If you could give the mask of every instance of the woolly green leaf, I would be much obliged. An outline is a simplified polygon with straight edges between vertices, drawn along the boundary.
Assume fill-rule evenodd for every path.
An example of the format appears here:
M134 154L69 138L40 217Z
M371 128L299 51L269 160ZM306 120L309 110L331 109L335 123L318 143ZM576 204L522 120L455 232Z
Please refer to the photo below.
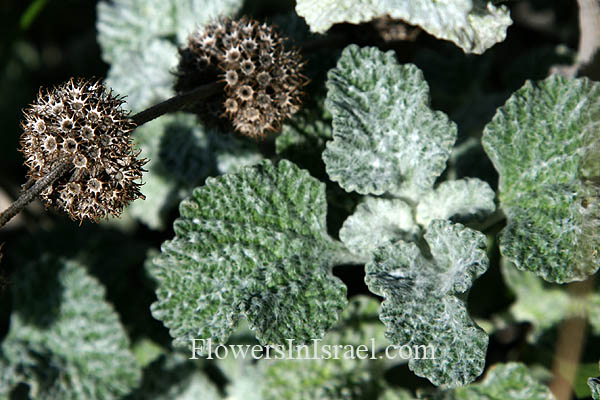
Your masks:
M588 384L590 388L592 395L593 400L600 400L600 378L589 378L588 380Z
M173 353L166 356L164 355L155 360L145 369L141 386L133 393L126 400L148 399L159 400L216 400L222 398L217 388L203 372L198 366L200 360L190 360L184 355L177 353Z
M418 25L433 36L443 39L452 41L466 52L480 54L496 43L505 40L506 30L512 23L508 9L504 6L495 7L493 1L481 0L449 0L445 1L425 0L384 0L380 1L358 0L297 0L296 12L305 18L312 31L322 33L329 29L335 23L347 22L357 24L388 15L392 18L401 19L412 25Z
M479 383L444 391L440 391L424 398L434 400L477 400L492 399L515 400L553 400L554 396L548 387L542 384L535 379L528 367L521 363L508 363L506 364L496 364L488 371L485 378Z
M397 65L393 51L383 53L375 48L360 48L351 44L343 51L336 68L329 72L327 84L328 91L326 105L333 116L333 141L328 142L323 156L329 176L347 191L356 191L362 194L378 194L388 193L416 200L423 193L432 188L435 180L443 171L456 137L456 127L443 113L432 111L429 107L428 87L420 70L413 65Z
M384 297L379 318L386 324L386 335L397 346L429 346L433 348L435 356L411 358L408 367L418 375L428 378L432 383L451 387L470 383L483 371L488 340L487 335L468 316L465 301L466 293L474 280L487 269L486 240L484 235L461 225L442 220L433 220L424 235L432 258L426 257L414 243L399 242L379 248L374 254L373 260L367 264L365 281L372 292Z
M340 323L320 341L309 345L309 352L305 352L305 356L312 357L308 359L293 359L265 360L263 388L262 399L285 399L289 400L314 399L376 399L384 389L383 373L384 366L371 350L374 344L378 346L390 345L383 337L384 328L377 318L379 303L372 298L361 296L353 298L342 315ZM351 345L357 351L353 353L348 352ZM317 351L313 352L315 346Z
M10 330L1 347L0 358L6 360L15 371L19 371L18 376L12 378L13 385L22 382L29 385L32 398L41 399L74 399L93 398L116 399L130 392L139 382L141 374L134 357L129 350L129 342L116 312L104 299L104 289L96 280L87 274L85 268L74 262L45 256L38 261L18 269L13 282L13 311L11 318Z
M349 250L358 255L367 257L378 247L387 242L394 242L398 240L415 241L420 233L420 229L414 220L411 207L401 199L388 199L368 197L357 208L355 212L345 221L339 233L340 238Z
M481 216L493 212L495 208L494 200L495 196L494 192L487 183L476 178L469 178L458 180L442 182L436 189L426 194L420 201L416 209L416 221L420 224L424 226L428 225L433 219L449 219L452 217L466 218L474 216Z
M190 339L211 339L213 343L225 343L240 317L246 317L250 327L262 344L282 343L291 338L301 342L321 337L336 321L338 312L346 305L346 287L330 273L333 263L340 257L346 257L346 249L327 235L325 218L326 208L324 185L285 159L276 166L267 161L242 169L237 173L207 179L205 186L195 189L192 196L180 204L181 217L174 224L176 237L162 245L162 255L155 260L156 266L150 271L158 281L157 300L152 307L153 315L169 328L175 345L190 345Z
M600 84L584 79L569 79L555 75L539 83L528 82L509 99L485 128L482 144L499 173L499 198L507 219L507 226L500 236L500 247L502 254L522 270L532 271L549 281L561 283L584 279L600 267L600 237L597 233L600 223L599 188L591 183L591 177L600 175L600 171L590 171L594 163L584 164L585 156L598 146L600 139L598 132L600 120Z

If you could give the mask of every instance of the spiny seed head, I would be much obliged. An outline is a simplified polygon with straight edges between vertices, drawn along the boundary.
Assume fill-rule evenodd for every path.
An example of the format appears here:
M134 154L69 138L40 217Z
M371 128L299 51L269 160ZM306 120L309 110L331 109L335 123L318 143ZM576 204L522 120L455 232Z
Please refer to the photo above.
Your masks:
M298 111L301 103L302 89L309 81L300 73L304 64L298 51L284 49L283 40L270 26L243 17L240 21L225 19L207 25L202 32L194 32L188 39L187 47L180 49L180 60L175 88L179 92L184 92L204 84L220 80L225 83L224 93L219 95L215 99L220 108L219 115L229 117L233 123L234 128L245 135L256 138L263 137L266 131L279 129L283 121ZM207 112L203 109L198 112Z
M136 158L140 152L135 152L129 133L136 127L120 107L123 101L108 91L103 83L79 79L71 80L59 86L48 90L40 90L36 102L24 110L23 132L20 151L25 155L25 163L29 168L28 177L35 181L40 180L61 163L72 162L73 168L45 189L39 196L45 204L64 210L74 220L90 219L95 222L110 215L118 216L126 205L139 197L144 198L139 189L144 165L148 160ZM119 173L122 179L114 179Z

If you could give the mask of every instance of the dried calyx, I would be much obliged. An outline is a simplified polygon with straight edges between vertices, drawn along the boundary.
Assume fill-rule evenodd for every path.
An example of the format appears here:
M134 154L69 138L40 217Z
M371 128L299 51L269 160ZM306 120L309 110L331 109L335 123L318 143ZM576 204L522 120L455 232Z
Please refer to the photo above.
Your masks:
M40 91L34 104L24 111L25 119L22 123L21 150L25 157L25 164L29 168L28 177L34 182L40 180L62 163L69 162L73 167L44 190L39 196L45 204L64 210L73 220L89 219L96 222L111 215L118 216L126 205L138 198L143 196L140 192L142 169L147 160L136 158L140 154L134 150L130 133L136 126L121 108L122 100L106 90L105 86L99 82L72 79L66 83L50 90Z
M188 46L180 50L181 57L177 73L178 77L175 88L180 93L211 81L222 80L225 86L224 92L217 100L219 114L230 118L235 129L245 135L256 138L264 136L265 132L278 130L282 122L300 109L302 88L309 81L300 73L304 64L297 50L284 50L283 39L270 27L245 18L237 21L226 19L206 26L201 34L197 32L188 37Z

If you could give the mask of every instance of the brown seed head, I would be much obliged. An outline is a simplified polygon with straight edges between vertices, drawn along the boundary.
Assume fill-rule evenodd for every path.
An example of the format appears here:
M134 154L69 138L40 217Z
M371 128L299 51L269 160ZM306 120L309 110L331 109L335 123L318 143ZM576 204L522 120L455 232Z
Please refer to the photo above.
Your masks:
M263 137L266 131L279 129L283 120L292 116L300 107L303 86L309 81L300 73L304 63L298 51L284 49L283 40L270 26L245 18L237 21L226 19L207 25L202 33L197 32L188 37L188 46L180 50L180 62L178 68L178 77L175 88L180 93L219 79L225 82L224 95L217 99L220 108L219 115L229 117L237 131L255 138ZM204 64L201 60L210 59L210 63Z
M24 110L23 131L20 150L24 155L29 177L35 181L41 179L61 162L68 161L73 162L73 168L43 191L40 197L45 204L64 210L74 220L90 219L95 222L110 215L118 216L126 205L139 197L144 198L139 190L145 159L138 159L129 134L136 127L120 107L123 101L110 93L101 82L71 80L50 90L41 90L34 104ZM117 174L123 178L116 179Z

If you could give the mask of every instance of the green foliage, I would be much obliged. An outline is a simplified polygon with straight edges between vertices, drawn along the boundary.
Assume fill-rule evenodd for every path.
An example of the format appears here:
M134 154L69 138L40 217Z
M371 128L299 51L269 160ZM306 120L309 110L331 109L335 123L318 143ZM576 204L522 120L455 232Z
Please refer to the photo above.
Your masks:
M104 300L105 290L97 280L89 276L82 265L65 259L43 256L39 260L23 266L14 277L13 302L10 330L3 342L0 352L0 363L4 364L0 389L0 396L8 396L9 391L17 384L24 383L28 385L32 397L38 399L72 399L93 398L116 399L128 393L139 383L141 374L134 357L129 350L129 341L113 308Z
M485 235L460 225L441 220L435 220L430 223L424 236L432 257L425 256L423 250L413 243L399 242L379 248L374 254L373 260L367 264L365 281L372 292L384 297L380 317L387 328L386 335L395 344L413 346L433 346L435 357L415 357L409 361L409 366L416 374L427 378L436 385L454 386L467 384L475 379L483 370L488 339L486 334L468 316L464 298L473 281L488 268Z
M456 127L443 113L432 111L429 107L428 87L421 72L413 65L398 65L393 52L382 53L375 48L360 48L351 44L343 51L336 68L328 73L326 106L333 116L333 141L329 142L323 156L329 177L348 191L356 191L362 194L379 194L387 193L415 200L433 186L434 181L443 171L456 137Z
M600 223L600 213L598 201L599 189L580 174L584 157L600 140L597 134L600 109L600 85L585 79L572 80L556 75L538 83L528 82L508 100L486 127L483 138L484 147L499 173L499 199L509 222L500 237L501 254L521 269L534 272L549 281L561 283L584 279L600 267L600 256L597 249L600 245L600 237L596 233Z
M344 285L331 275L331 268L335 262L346 257L344 246L328 237L325 222L326 205L323 185L285 159L276 166L267 161L218 178L209 178L204 186L194 190L192 197L180 204L180 217L174 224L176 238L163 244L161 255L150 272L158 280L157 301L152 308L153 315L169 327L176 345L190 344L190 338L210 339L215 343L225 343L240 316L246 318L257 337L263 344L280 344L291 338L301 342L322 337L337 319L337 315L346 303Z
M479 383L452 390L439 392L423 398L434 400L499 400L503 399L520 400L553 400L554 397L548 387L537 381L527 367L521 363L509 363L505 364L498 364L489 370L484 380Z
M215 400L222 399L217 387L210 380L198 365L197 361L189 360L185 355L177 353L171 353L173 354L163 355L155 360L144 369L142 382L139 388L125 398L128 400L142 400L146 399L161 400L194 400L198 399L207 400Z
M383 337L383 327L377 319L378 309L378 302L371 298L360 296L352 300L340 317L340 323L320 341L316 342L318 351L312 352L313 346L309 344L311 359L297 359L265 360L263 399L285 399L289 400L314 399L377 399L386 386L382 378L384 365L375 353L371 352L371 340L378 345L388 344ZM358 358L356 353L350 354L348 348L344 349L340 346L362 346L360 357L367 358ZM330 358L321 360L320 356Z
M359 23L369 21L377 17L388 15L392 18L403 20L412 25L418 25L433 36L452 41L466 52L480 54L496 43L505 39L507 27L512 23L508 10L505 6L494 7L493 1L479 0L454 0L446 1L424 0L387 0L375 2L364 0L298 0L296 8L297 13L305 18L312 31L322 33L329 29L333 24L342 22Z
M518 321L527 321L533 324L530 340L535 341L546 330L553 327L562 320L573 317L586 317L595 335L600 333L600 294L594 291L584 294L572 294L557 285L546 282L532 273L520 271L507 263L502 266L502 272L506 283L516 296L516 302L511 306L510 311L513 317Z

